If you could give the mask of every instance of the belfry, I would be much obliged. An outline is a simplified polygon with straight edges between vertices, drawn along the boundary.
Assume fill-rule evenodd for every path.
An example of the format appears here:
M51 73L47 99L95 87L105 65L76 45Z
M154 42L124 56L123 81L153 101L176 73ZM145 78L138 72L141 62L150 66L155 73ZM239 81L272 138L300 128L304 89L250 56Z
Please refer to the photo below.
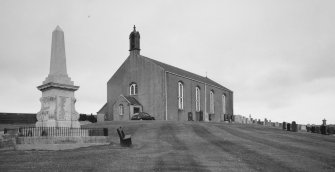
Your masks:
M41 104L41 110L37 114L37 118L36 127L63 127L80 128L80 124L78 120L79 116L75 109L75 104L76 100L74 97L74 92L78 90L79 86L75 86L74 83L68 75L67 73L66 62L65 48L64 37L64 32L58 25L54 31L53 30L52 36L51 57L49 74L43 83L43 84L37 87L42 93L42 97L40 98Z
M130 50L130 54L135 54L139 55L140 53L140 35L138 31L136 31L136 28L134 24L133 30L130 34L129 37L130 47L129 52Z

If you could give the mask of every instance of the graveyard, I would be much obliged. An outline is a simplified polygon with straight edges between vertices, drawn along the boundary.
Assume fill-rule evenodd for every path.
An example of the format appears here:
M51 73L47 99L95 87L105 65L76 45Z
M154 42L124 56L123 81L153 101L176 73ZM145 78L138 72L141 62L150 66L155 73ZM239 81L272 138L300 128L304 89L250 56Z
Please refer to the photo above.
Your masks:
M84 127L95 128L108 128L108 132L111 142L107 145L102 145L60 150L46 150L17 148L17 150L5 149L0 150L0 171L34 171L38 170L45 171L51 169L58 171L224 171L335 171L335 136L303 132L293 132L285 131L278 127L247 124L219 123L152 121L135 121L123 122L111 121L85 125ZM123 126L125 133L131 135L132 147L122 147L116 131L119 126Z

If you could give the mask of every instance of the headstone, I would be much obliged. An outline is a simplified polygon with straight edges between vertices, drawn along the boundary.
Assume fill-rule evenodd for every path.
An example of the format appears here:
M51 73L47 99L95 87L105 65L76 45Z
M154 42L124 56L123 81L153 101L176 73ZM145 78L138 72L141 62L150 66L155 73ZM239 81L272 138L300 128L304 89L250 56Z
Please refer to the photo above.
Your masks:
M326 135L327 133L327 126L326 125L322 125L321 124L320 129L321 134Z
M188 121L193 121L193 116L192 112L188 112Z
M298 127L295 121L292 121L292 132L298 132Z
M326 119L324 119L322 120L323 124L322 125L326 126Z
M289 123L287 123L287 131L291 131L291 124Z
M282 123L283 130L286 130L287 128L287 123L285 122Z
M335 132L335 127L334 126L330 126L329 125L327 133L328 132L329 134L333 134L334 136Z
M75 104L76 100L74 97L74 92L78 90L79 86L74 86L73 82L67 73L66 62L65 48L64 37L64 32L58 25L52 34L51 58L50 63L50 69L48 77L45 80L42 85L37 87L42 93L42 97L40 98L41 104L41 110L37 113L36 118L37 118L36 127L63 127L80 128L80 124L78 120L79 116L75 109Z
M316 126L312 125L311 127L311 131L312 133L316 133Z
M300 126L299 130L302 131L307 131L307 129L306 125L298 125Z
M320 126L315 126L315 133L321 133L320 128Z
M268 121L265 117L263 125L266 125L264 126L268 125Z
M307 132L311 132L311 125L309 124L306 125L306 130Z

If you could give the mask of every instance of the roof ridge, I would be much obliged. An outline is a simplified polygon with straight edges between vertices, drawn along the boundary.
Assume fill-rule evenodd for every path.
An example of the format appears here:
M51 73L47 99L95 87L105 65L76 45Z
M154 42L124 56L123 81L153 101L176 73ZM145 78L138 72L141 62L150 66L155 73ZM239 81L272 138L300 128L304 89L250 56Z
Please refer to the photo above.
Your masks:
M207 77L202 76L177 67L161 62L150 58L142 55L140 55L140 56L145 58L152 62L161 67L165 70L171 72L184 76L194 79L197 79L208 84L213 85L217 87L219 87L232 92L231 90L214 81Z

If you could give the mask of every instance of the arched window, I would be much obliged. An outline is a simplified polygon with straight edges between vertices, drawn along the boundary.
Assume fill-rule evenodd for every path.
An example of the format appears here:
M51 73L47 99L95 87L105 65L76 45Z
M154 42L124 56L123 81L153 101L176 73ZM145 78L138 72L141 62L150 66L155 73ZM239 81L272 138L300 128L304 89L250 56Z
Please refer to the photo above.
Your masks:
M136 83L131 83L130 86L130 95L137 95L138 93L138 87Z
M213 114L214 114L214 92L212 89L210 92L210 113Z
M124 115L124 108L123 104L120 104L119 107L119 115Z
M178 109L183 109L183 83L182 82L178 82Z
M200 89L197 85L196 90L196 102L195 100L196 106L196 111L199 112L200 110Z
M223 114L226 114L226 97L224 93L222 96L222 109L223 107L222 111L223 109Z

